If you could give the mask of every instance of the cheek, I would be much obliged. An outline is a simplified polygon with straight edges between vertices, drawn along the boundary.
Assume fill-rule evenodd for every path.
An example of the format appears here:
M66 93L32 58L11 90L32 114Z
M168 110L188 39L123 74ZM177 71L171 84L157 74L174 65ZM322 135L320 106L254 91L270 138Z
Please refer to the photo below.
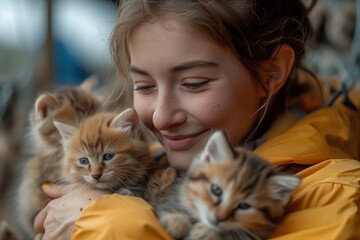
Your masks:
M187 186L182 190L186 190L183 193L186 207L199 217L205 213L209 211L209 206L207 205L212 205L212 201L207 191L205 184L200 182L191 182L187 184Z
M239 213L235 214L235 221L238 225L237 226L238 229L244 228L250 231L254 232L258 232L266 230L272 223L271 223L258 211L254 209L244 213Z
M230 93L226 96L223 96L223 101L219 102L220 109L214 108L214 115L218 117L213 117L214 122L228 134L229 140L232 144L238 144L239 141L251 132L257 122L258 116L257 112L261 104L261 96L255 86L249 86L242 88L238 86L236 91L227 91Z
M143 124L150 129L152 129L153 124L152 121L153 110L149 101L148 101L142 97L136 96L135 94L134 99L134 108L138 114L139 118Z
M208 125L210 127L216 127L223 120L221 115L225 114L228 110L226 104L227 101L224 101L223 97L215 91L211 92L206 92L202 94L192 96L184 98L183 107L190 115L194 117L200 122L204 125Z
M247 131L251 127L254 120L252 116L257 109L258 103L255 99L245 97L237 92L225 91L229 94L224 94L220 91L217 91L197 99L197 102L193 101L188 104L188 112L200 122L201 124L213 129L221 129L225 130L229 137L236 142L235 139L239 140Z

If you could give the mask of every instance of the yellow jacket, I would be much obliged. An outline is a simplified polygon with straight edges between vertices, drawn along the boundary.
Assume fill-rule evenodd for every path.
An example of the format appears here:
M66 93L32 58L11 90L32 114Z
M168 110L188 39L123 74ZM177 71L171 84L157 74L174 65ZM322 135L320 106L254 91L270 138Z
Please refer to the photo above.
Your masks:
M352 159L358 159L360 148L360 114L338 102L331 107L322 109L310 114L288 127L289 118L285 117L277 122L271 130L264 135L265 143L254 151L276 165L284 165L297 164L309 166L297 174L302 177L302 183L298 190L293 194L286 217L272 237L273 240L302 240L306 239L331 240L360 239L360 162ZM113 194L94 201L87 207L83 211L76 223L72 239L78 240L99 239L144 239L148 240L157 239L171 239L158 222L151 207L143 199ZM359 107L359 99L355 98L355 105Z

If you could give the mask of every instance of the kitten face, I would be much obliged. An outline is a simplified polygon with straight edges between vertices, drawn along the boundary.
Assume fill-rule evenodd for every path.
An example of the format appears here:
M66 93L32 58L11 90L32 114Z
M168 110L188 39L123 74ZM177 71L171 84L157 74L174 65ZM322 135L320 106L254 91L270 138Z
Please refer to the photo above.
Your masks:
M87 119L80 124L79 128L56 122L55 123L61 134L64 139L64 148L65 156L64 169L65 181L89 184L99 189L112 190L134 184L145 175L151 164L152 164L145 139L140 129L138 119L135 111L130 108L117 116L110 113L99 113Z
M88 116L91 115L99 109L101 103L90 93L95 83L93 79L88 80L84 81L84 83L77 87L66 87L58 89L52 93L47 93L43 94L37 98L34 109L30 114L30 119L32 131L31 132L35 142L42 147L50 151L58 149L59 144L61 137L54 124L54 120L67 123L76 123Z
M299 184L299 179L291 175L284 175L276 173L273 167L255 155L241 148L234 150L227 144L226 140L222 134L218 135L210 139L205 151L193 162L189 170L180 195L183 203L189 211L194 217L212 229L221 232L241 230L258 234L264 232L272 231L284 212L284 207L288 201L290 195Z

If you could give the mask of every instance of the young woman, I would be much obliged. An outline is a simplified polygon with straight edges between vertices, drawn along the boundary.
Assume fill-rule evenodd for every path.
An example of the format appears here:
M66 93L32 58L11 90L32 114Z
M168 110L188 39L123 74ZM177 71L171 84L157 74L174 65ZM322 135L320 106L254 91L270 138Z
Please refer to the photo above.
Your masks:
M218 129L224 129L233 145L245 145L274 164L296 170L303 180L302 184L294 195L285 218L279 228L273 235L273 239L360 239L360 216L359 212L360 196L360 164L357 160L359 136L359 113L338 102L331 107L318 110L298 121L288 109L288 90L296 80L296 75L310 30L305 8L298 0L238 0L234 1L178 0L159 1L149 0L122 0L120 12L113 34L112 47L115 61L122 77L132 82L134 89L134 106L143 122L154 134L163 145L169 162L174 168L186 170L191 160L203 147L211 133ZM44 190L53 200L40 212L35 221L35 228L39 231L45 230L44 239L66 239L72 234L73 239L171 239L158 222L150 206L140 198L107 194L100 191L76 193L57 186Z

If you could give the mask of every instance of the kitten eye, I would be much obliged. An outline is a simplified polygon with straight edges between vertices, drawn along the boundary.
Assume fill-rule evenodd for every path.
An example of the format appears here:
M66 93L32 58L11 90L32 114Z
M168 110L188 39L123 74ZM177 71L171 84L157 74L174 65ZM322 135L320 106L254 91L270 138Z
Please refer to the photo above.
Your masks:
M222 194L222 190L220 186L216 184L212 183L214 184L211 184L211 188L210 186L212 194L214 194L216 196L221 196Z
M88 158L87 157L83 157L79 159L79 163L83 165L88 165L90 162Z
M112 153L107 153L103 155L103 160L108 161L106 160L111 160L114 156L116 154Z
M249 203L245 202L240 202L237 208L238 209L244 210L248 209L252 207Z

